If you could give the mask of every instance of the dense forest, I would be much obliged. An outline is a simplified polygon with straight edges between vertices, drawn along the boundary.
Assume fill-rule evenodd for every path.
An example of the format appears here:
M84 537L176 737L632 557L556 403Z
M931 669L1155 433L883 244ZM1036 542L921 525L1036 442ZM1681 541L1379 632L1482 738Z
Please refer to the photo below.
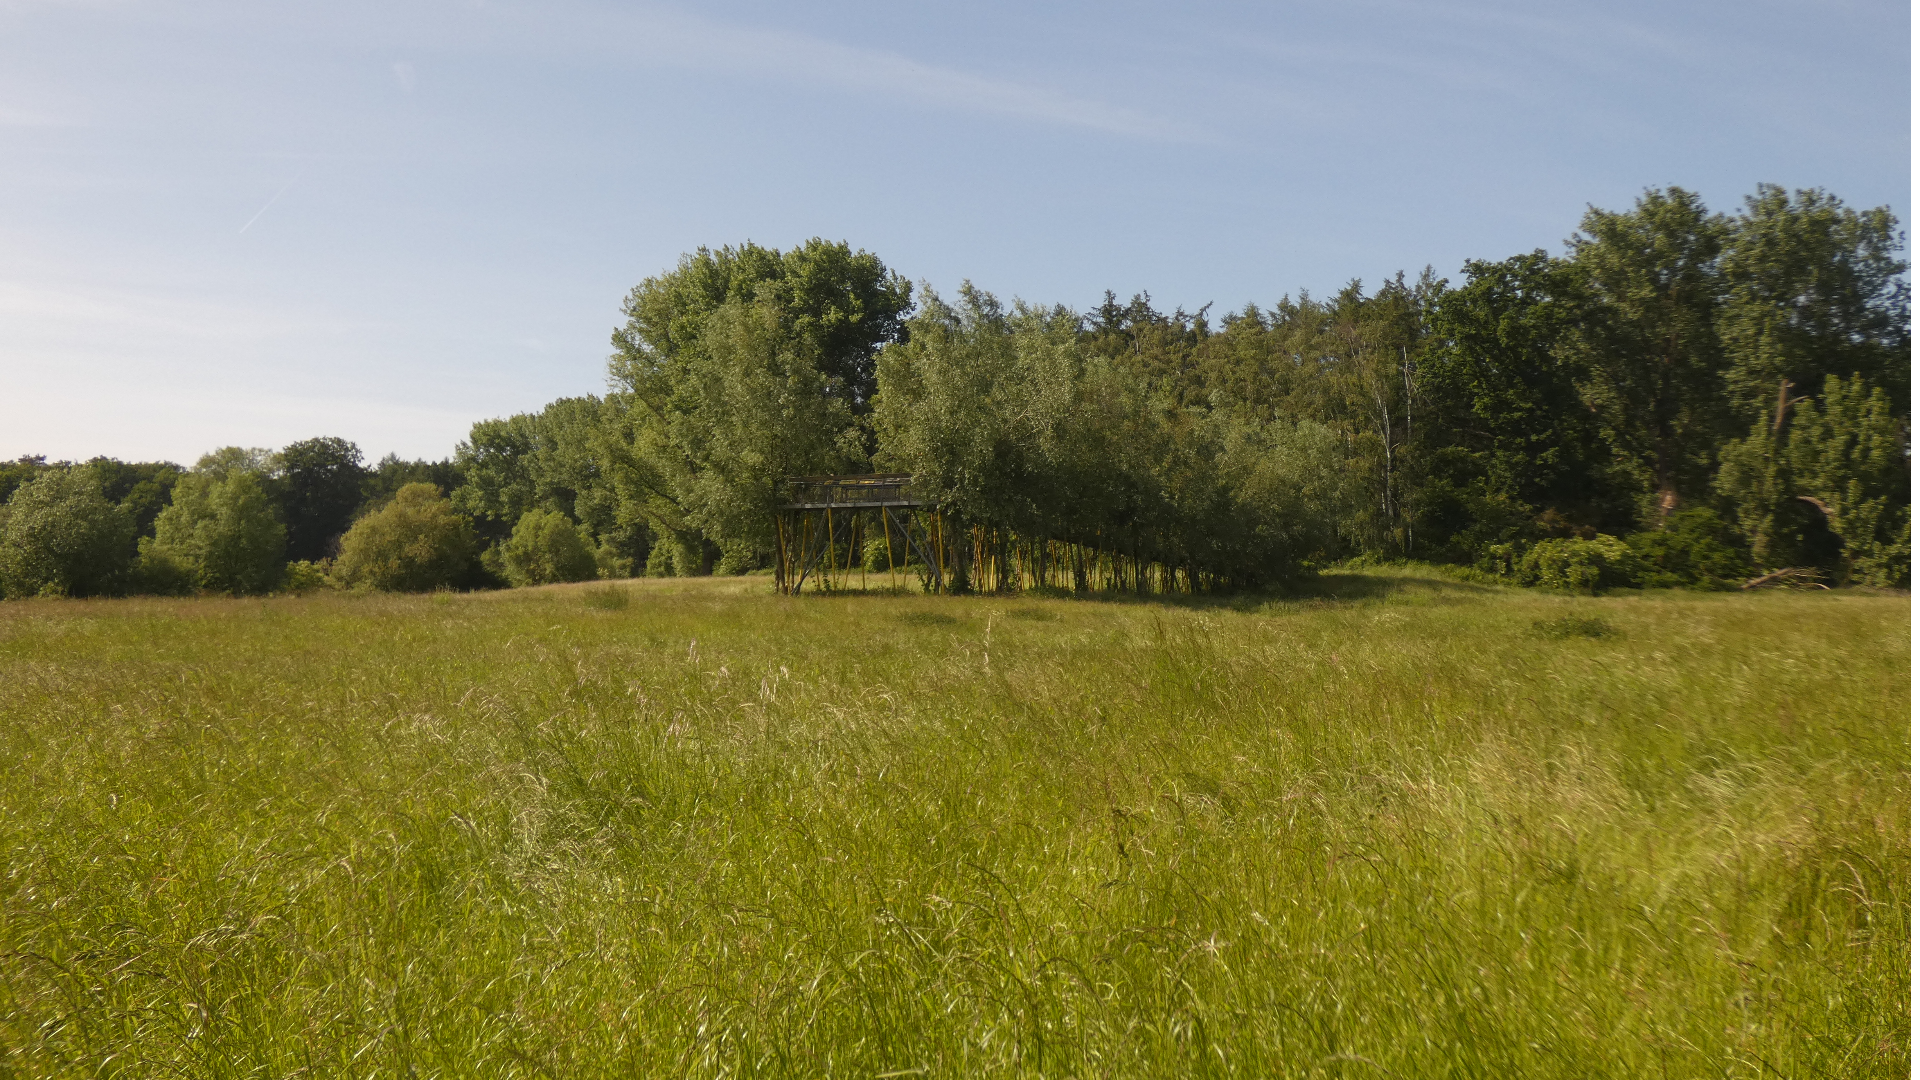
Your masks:
M608 394L557 400L538 412L479 422L446 462L365 461L351 442L321 437L273 451L224 448L193 465L22 461L0 466L0 584L7 596L266 591L334 586L424 590L632 576L753 572L768 565L784 478L806 474L902 471L954 521L1008 535L1124 548L1194 587L1251 588L1348 559L1424 559L1548 588L1729 587L1772 575L1773 580L1906 587L1910 567L1909 292L1899 224L1885 207L1858 212L1827 193L1762 186L1729 216L1682 189L1648 190L1629 211L1588 210L1564 251L1466 263L1456 281L1425 274L1224 313L1158 310L1145 292L1083 312L1001 299L968 283L948 298L911 284L872 254L818 239L784 252L750 244L696 252L632 290L613 338Z

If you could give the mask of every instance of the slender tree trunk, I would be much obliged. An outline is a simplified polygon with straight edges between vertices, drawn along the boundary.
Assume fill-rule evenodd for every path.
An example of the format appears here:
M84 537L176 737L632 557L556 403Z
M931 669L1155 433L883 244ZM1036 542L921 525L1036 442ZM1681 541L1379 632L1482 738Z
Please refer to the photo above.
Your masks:
M1414 396L1412 377L1412 367L1407 348L1402 345L1402 371L1404 387L1406 418L1403 443L1410 446L1413 444L1414 431L1413 422ZM1411 556L1411 520L1403 522L1403 554Z

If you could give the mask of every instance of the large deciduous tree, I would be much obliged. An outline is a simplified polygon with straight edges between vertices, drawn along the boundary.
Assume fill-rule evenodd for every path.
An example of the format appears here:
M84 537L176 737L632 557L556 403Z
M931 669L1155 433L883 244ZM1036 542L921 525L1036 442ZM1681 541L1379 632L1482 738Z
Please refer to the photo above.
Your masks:
M1673 188L1643 193L1630 212L1612 212L1590 207L1578 234L1569 241L1572 268L1588 301L1575 338L1585 370L1582 389L1623 463L1641 474L1650 497L1643 511L1650 520L1662 519L1685 499L1705 495L1712 480L1713 450L1728 431L1722 352L1716 322L1724 285L1718 261L1729 229L1725 217L1710 213L1696 194Z
M286 562L286 529L278 517L279 507L261 474L250 468L226 467L226 461L212 455L174 485L172 503L156 517L154 537L140 547L143 571L149 581L181 579L202 590L239 595L266 593L279 586Z
M179 466L166 462L129 463L106 457L95 457L86 463L100 477L103 495L126 510L132 518L137 536L152 536L154 520L170 500L172 487L184 472Z
M1458 536L1467 547L1518 536L1534 517L1549 509L1562 519L1589 525L1613 525L1620 514L1606 473L1609 455L1595 414L1580 397L1582 368L1569 353L1584 313L1576 277L1570 265L1538 250L1499 262L1469 261L1462 286L1438 293L1431 311L1433 336L1420 368L1421 389L1430 405L1438 437L1428 440L1428 511L1446 519L1439 539Z
M641 282L623 305L628 321L614 334L610 373L619 390L610 400L601 442L610 477L624 498L673 548L680 573L698 572L721 545L764 546L768 516L780 479L790 474L864 469L873 449L864 417L872 408L875 352L898 337L911 300L908 284L873 255L817 239L785 252L754 245L699 251L682 259L676 270Z
M1829 376L1860 376L1890 391L1889 402L1904 412L1910 352L1910 289L1903 276L1908 264L1895 256L1902 244L1897 221L1886 206L1858 212L1817 188L1789 194L1777 185L1762 185L1732 222L1722 262L1726 294L1717 325L1727 355L1726 379L1734 407L1745 415L1784 409L1795 397L1821 392Z
M480 420L471 427L468 439L457 445L454 458L461 470L463 481L449 496L455 506L470 517L478 534L490 541L502 541L528 511L536 508L539 464L536 457L538 416L534 414L517 414L511 417Z
M320 437L288 444L275 456L275 483L287 536L288 559L316 561L329 555L336 540L347 531L363 498L363 488L367 474L359 447L348 440L332 437Z
M129 513L106 498L96 469L62 466L40 470L37 476L16 488L0 511L0 593L10 598L44 595L87 596L116 593L125 587L134 527Z

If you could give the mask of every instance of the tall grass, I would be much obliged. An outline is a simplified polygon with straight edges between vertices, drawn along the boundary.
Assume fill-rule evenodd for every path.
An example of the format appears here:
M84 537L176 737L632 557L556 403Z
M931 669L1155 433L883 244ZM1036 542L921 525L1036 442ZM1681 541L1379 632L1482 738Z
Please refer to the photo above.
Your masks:
M1325 578L1317 593L1223 604L878 596L775 598L756 581L639 582L617 601L600 586L473 596L22 602L0 610L0 1076L1155 1076L1905 1076L1909 1063L1908 600L1873 595L1651 595L1578 601L1384 571Z

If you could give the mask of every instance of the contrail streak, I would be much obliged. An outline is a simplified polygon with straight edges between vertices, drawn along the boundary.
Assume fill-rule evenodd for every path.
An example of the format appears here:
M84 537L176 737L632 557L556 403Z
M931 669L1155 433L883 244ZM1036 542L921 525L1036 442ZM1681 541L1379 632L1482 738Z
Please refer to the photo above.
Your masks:
M289 181L257 211L239 231L242 235L288 190L304 176L305 167Z

